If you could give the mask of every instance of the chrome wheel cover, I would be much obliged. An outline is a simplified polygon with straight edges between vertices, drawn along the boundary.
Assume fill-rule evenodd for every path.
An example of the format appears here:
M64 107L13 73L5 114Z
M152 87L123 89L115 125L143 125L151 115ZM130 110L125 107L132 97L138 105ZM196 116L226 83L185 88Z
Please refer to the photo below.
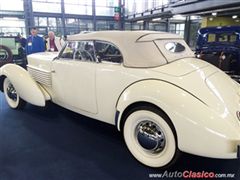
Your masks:
M135 131L135 137L139 145L143 148L145 152L152 154L156 154L162 152L164 148L166 143L166 139L164 133L160 127L154 122L150 120L146 120L142 121L136 126Z

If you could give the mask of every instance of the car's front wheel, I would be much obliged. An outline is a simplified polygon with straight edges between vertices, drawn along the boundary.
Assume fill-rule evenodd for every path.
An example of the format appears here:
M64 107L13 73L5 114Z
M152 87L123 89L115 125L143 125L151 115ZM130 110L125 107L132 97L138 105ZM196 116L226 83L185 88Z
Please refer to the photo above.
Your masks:
M135 158L142 163L148 166L153 167L165 167L173 163L176 158L177 154L177 148L176 137L174 129L165 114L155 108L151 107L141 107L137 108L128 113L123 129L123 133L126 144L128 148Z
M26 102L22 99L21 99L16 90L11 82L8 78L5 78L3 84L3 88L5 97L8 104L12 109L21 109L25 106Z

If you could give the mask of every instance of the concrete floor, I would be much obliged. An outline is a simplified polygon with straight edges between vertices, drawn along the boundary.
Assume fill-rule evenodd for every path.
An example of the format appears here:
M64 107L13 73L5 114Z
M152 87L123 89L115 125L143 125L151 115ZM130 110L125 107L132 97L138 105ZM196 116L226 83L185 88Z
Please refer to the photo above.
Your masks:
M165 171L158 169L149 168L136 161L129 152L120 133L119 134L115 127L74 113L52 104L47 108L40 108L35 106L29 105L22 111L16 111L9 108L6 103L2 93L0 93L0 179L3 180L44 180L51 179L51 180L100 179L108 180L119 179L136 179L140 180L149 179L149 173L164 173ZM184 153L172 168L166 170L169 172L184 172L185 170L200 171L211 171L215 173L235 173L235 180L240 178L240 160L221 160L198 157Z

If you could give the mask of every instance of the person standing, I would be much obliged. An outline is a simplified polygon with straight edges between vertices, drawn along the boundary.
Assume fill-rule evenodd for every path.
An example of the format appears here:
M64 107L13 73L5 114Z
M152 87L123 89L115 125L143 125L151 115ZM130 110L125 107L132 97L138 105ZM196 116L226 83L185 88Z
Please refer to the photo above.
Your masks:
M56 37L53 31L49 31L47 41L47 51L53 51L51 52L55 51L56 52L61 50L65 42L64 41L62 38Z
M18 58L21 59L25 59L26 55L25 47L26 47L27 42L26 38L23 37L23 34L18 33L18 34L16 39L19 44L18 51Z
M23 49L24 48L26 47L26 42L27 42L26 38L24 38L22 33L20 33L22 34L18 33L17 37L18 39L18 41Z
M37 28L33 27L31 30L31 34L27 39L26 50L26 54L29 55L34 53L43 52L45 51L45 47L43 38L38 35L38 31Z

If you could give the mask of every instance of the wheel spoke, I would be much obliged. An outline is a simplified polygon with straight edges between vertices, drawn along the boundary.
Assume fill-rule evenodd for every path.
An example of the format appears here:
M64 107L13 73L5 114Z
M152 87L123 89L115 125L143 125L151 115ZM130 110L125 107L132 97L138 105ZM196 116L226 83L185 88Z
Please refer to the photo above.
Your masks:
M10 99L16 102L17 100L17 93L14 87L10 82L7 88L7 94Z

